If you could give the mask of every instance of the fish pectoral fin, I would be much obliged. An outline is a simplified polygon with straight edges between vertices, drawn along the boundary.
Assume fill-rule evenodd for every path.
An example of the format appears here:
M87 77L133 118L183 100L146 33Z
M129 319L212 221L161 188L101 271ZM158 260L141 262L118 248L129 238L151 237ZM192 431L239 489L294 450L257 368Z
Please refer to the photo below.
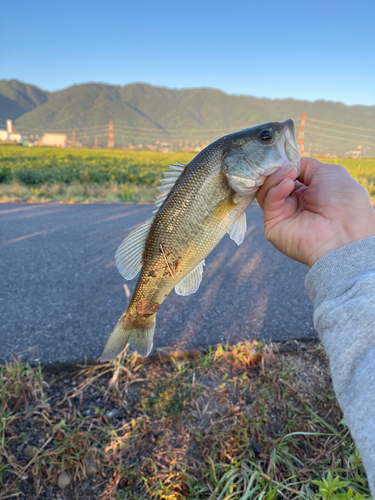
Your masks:
M124 322L124 316L122 316L115 327L106 343L105 347L100 359L101 362L110 361L117 357L124 349L128 342L140 355L144 357L148 356L151 351L153 344L153 337L155 326L155 321L151 324L146 326L136 325L126 325Z
M142 255L145 248L147 236L150 228L154 220L153 216L143 224L135 229L126 237L117 250L115 257L117 267L121 275L127 280L133 279L138 273L142 267L143 257Z
M195 293L198 289L202 280L203 267L205 264L204 260L193 269L184 279L175 286L175 292L180 295L185 296Z
M243 242L247 229L247 224L246 213L244 212L237 220L228 232L229 236L233 240L239 245Z

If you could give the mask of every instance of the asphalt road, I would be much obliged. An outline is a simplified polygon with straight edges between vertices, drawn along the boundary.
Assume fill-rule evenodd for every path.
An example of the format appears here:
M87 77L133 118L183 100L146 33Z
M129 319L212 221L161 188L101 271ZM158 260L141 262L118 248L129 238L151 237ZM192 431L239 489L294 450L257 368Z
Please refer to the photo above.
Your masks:
M72 364L97 360L113 327L127 305L124 281L115 266L114 255L118 246L129 231L152 215L153 205L111 204L9 204L0 204L0 318L0 361L11 360L13 356L57 368ZM195 349L219 343L235 343L245 339L272 339L276 341L316 339L312 321L313 307L304 286L304 279L308 268L282 255L264 237L261 208L252 205L248 210L248 229L244 243L239 248L227 235L207 258L199 291L187 297L179 296L173 291L163 304L157 316L153 353L179 349ZM137 279L126 284L133 293Z

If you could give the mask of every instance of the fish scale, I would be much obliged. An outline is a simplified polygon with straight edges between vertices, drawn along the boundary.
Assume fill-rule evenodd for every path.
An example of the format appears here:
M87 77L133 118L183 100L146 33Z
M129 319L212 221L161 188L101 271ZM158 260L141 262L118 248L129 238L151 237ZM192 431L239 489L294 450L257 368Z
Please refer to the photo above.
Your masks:
M141 267L141 271L136 288L128 308L119 320L106 345L101 361L112 359L122 351L128 341L142 356L148 355L152 347L156 313L173 288L183 296L195 292L200 282L205 258L227 233L239 244L244 238L246 229L245 210L253 200L257 191L267 175L288 164L298 167L300 156L296 145L293 121L287 120L281 123L273 122L246 129L224 136L202 150L182 171L182 167L173 167L178 172L168 172L161 191L170 184L172 188L162 194L165 198L154 217L128 236L121 245L115 257L120 271L126 279L131 279ZM263 137L272 136L272 141L264 144Z

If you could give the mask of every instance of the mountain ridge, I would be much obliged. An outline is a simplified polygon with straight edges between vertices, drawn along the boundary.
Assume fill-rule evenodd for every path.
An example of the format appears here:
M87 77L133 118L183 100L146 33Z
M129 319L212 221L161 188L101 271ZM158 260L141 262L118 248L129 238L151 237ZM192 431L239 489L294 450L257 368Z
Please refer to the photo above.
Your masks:
M349 106L339 102L321 100L273 99L242 94L229 94L217 89L199 88L174 89L141 83L133 83L122 86L95 82L74 85L54 92L45 91L35 86L14 80L0 80L0 123L4 124L7 118L14 120L17 130L27 134L39 134L50 131L68 132L75 128L79 142L92 146L96 134L100 144L105 145L108 135L108 122L113 119L116 145L122 146L131 143L153 144L157 141L173 143L176 148L186 143L198 144L215 140L220 130L224 133L268 121L279 121L291 117L296 121L297 129L302 112L307 112L305 149L311 147L314 154L343 154L359 146L368 147L367 154L375 157L375 106L355 105Z

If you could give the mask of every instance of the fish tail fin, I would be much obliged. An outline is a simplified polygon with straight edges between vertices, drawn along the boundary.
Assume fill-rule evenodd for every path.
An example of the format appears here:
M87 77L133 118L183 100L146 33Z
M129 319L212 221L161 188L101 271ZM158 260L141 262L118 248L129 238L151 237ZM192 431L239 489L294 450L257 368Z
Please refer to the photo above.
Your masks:
M155 328L155 315L149 319L148 325L138 325L126 320L126 312L119 320L107 341L103 352L100 359L101 362L113 360L116 357L123 351L128 342L140 355L144 357L148 356L151 351L153 344L153 336Z

